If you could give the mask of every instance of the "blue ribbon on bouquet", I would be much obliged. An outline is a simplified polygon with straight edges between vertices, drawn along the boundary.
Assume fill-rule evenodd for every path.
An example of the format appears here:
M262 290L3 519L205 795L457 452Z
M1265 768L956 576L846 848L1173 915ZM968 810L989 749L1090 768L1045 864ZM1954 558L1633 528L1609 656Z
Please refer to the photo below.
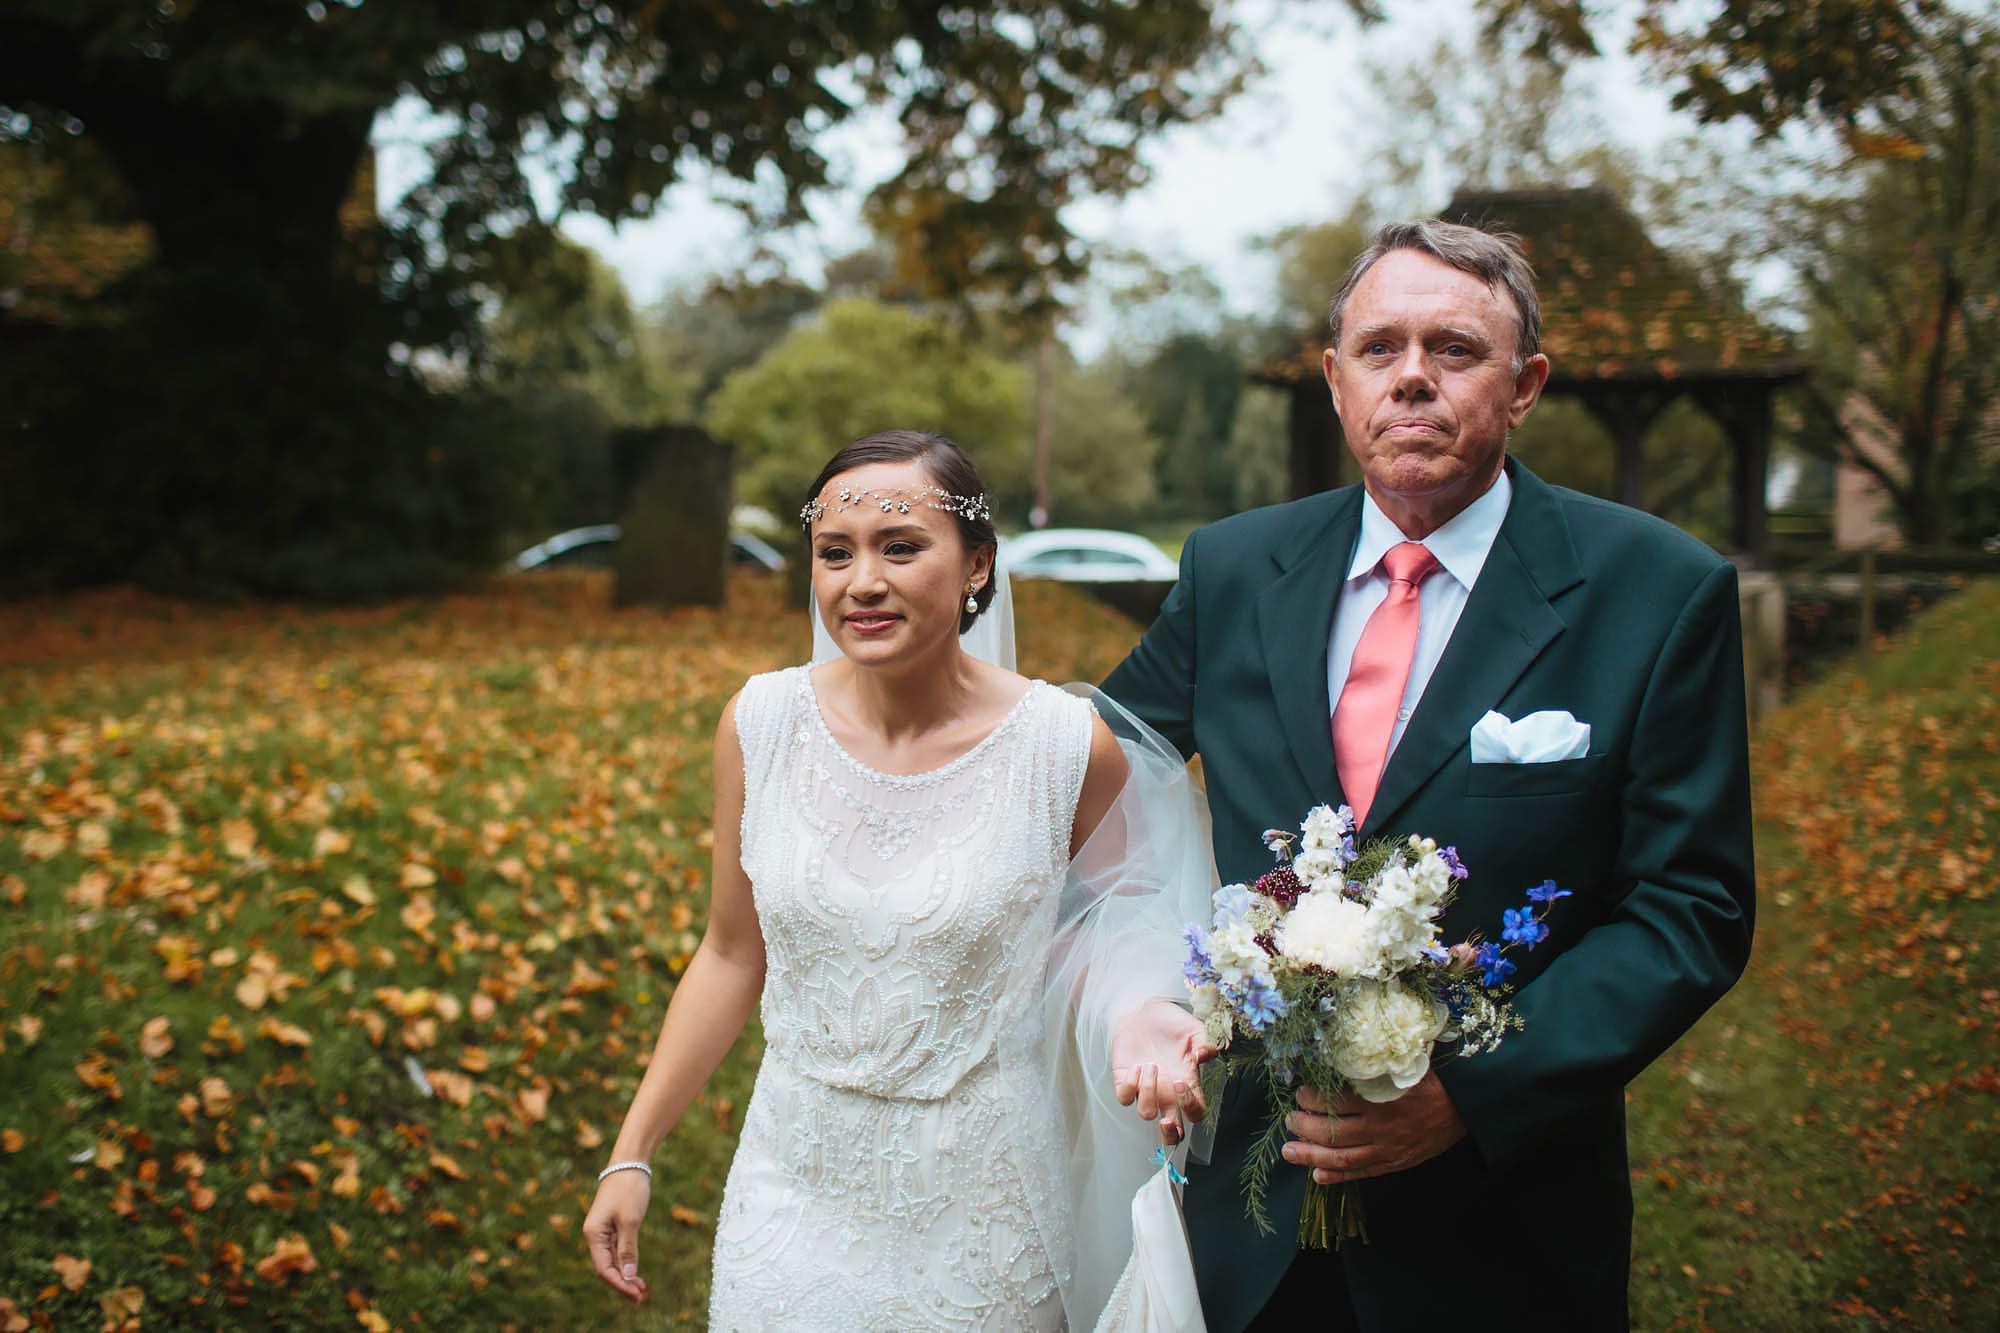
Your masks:
M1171 1181L1177 1185L1183 1185L1187 1183L1185 1175L1174 1165L1164 1147L1156 1148L1150 1160L1157 1165L1164 1165Z

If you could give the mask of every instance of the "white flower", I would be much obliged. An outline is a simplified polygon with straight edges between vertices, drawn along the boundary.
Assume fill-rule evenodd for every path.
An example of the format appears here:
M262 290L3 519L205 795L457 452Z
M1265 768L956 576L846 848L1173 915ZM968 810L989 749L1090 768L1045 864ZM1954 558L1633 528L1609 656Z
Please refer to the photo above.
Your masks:
M1192 990L1192 1012L1194 1017L1205 1023L1213 1015L1226 1009L1219 987L1213 984L1205 984Z
M1331 807L1323 804L1315 807L1308 813L1301 825L1305 847L1310 849L1338 848L1352 831L1351 826Z
M1452 883L1449 866L1432 842L1426 851L1409 870L1420 899L1432 913L1436 911L1449 891Z
M1294 858L1292 868L1299 879L1311 889L1338 892L1345 881L1345 863L1333 849L1312 849L1303 851Z
M1432 1044L1447 1023L1448 1012L1444 1005L1414 993L1394 981L1363 981L1344 994L1338 1009L1338 1026L1332 1061L1337 1072L1365 1099L1377 1102L1394 1100L1422 1079L1428 1069Z
M1254 931L1246 923L1238 922L1216 928L1210 937L1216 970L1224 987L1241 987L1253 979L1273 984L1268 957L1256 942Z
M1434 917L1440 904L1443 886L1449 878L1442 880L1393 861L1371 882L1370 927L1376 953L1390 972L1415 964L1436 941L1437 929Z
M1360 976L1376 967L1378 959L1369 926L1369 909L1332 891L1316 889L1304 894L1280 923L1274 938L1281 954L1296 963L1317 965L1342 976Z
M1226 1011L1217 1011L1204 1020L1204 1032L1210 1042L1219 1049L1227 1049L1233 1035L1233 1024L1230 1014Z

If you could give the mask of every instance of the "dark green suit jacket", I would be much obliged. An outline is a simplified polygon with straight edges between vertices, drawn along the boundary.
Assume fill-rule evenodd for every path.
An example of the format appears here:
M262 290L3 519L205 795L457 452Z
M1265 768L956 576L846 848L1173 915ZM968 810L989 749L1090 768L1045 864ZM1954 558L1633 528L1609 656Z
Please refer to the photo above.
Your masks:
M1341 1250L1337 1267L1362 1329L1625 1328L1631 1217L1622 1089L1734 982L1750 952L1753 870L1740 621L1734 568L1687 534L1646 514L1544 484L1510 458L1514 496L1500 532L1444 653L1386 769L1362 835L1422 833L1456 847L1471 874L1444 922L1444 939L1499 935L1502 911L1547 877L1573 892L1549 913L1550 938L1518 960L1516 1007L1526 1024L1494 1052L1436 1067L1470 1132L1453 1150L1415 1169L1363 1183L1372 1243ZM1326 661L1331 619L1359 533L1362 490L1353 486L1224 520L1195 532L1183 550L1180 579L1142 641L1103 687L1204 766L1221 880L1248 881L1272 866L1261 831L1297 823L1313 804L1342 802L1330 740ZM1262 1084L1241 1080L1226 1091L1213 1163L1192 1169L1185 1204L1210 1329L1237 1331L1263 1306L1291 1262L1305 1170L1279 1163L1269 1203L1279 1234L1260 1238L1245 1218L1237 1179L1244 1152L1269 1111ZM1545 764L1472 764L1468 733L1490 708L1515 719L1537 710L1564 709L1593 728L1588 757Z

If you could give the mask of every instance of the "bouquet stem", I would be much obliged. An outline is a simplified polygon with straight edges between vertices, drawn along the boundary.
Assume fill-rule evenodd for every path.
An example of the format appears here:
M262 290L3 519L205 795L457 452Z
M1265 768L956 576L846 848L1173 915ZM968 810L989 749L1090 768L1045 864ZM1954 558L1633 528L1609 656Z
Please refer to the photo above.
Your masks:
M1359 1240L1363 1245L1369 1242L1363 1198L1357 1184L1349 1182L1329 1186L1309 1181L1301 1214L1298 1241L1300 1249L1339 1250L1348 1239Z

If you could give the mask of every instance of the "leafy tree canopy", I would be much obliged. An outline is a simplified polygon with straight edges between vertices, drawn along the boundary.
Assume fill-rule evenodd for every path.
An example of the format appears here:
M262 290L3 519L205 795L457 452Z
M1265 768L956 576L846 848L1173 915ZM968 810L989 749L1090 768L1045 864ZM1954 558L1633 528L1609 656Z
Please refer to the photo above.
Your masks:
M1146 135L1215 109L1251 67L1241 35L1210 0L1173 0L1141 6L1094 0L991 4L743 1L665 5L645 0L398 0L395 4L340 0L245 5L166 0L18 0L0 20L0 104L76 117L141 184L150 218L171 228L169 195L186 184L203 139L274 162L278 144L312 155L321 191L344 189L375 114L402 95L422 99L449 127L433 151L433 171L408 200L418 234L433 259L475 251L487 237L537 220L531 162L555 176L559 210L582 209L614 221L647 212L667 187L698 162L744 184L738 201L767 218L800 219L807 193L830 178L818 136L871 103L895 108L910 148L908 164L878 195L878 209L942 291L990 288L1035 301L1081 271L1084 255L1058 214L1079 193L1124 190L1142 177L1136 148ZM260 193L254 178L231 186L239 198Z
M703 426L738 447L737 496L783 516L797 512L805 487L830 455L854 438L887 428L938 429L958 442L978 466L990 494L1019 497L1026 494L1029 459L1028 381L1024 370L981 348L955 320L848 298L828 304L816 318L791 332L753 365L732 374L710 400Z
M2000 309L2000 94L2000 31L1990 22L1962 20L1942 24L1926 38L1922 68L1913 89L1882 106L1878 130L1851 162L1852 190L1794 201L1784 212L1791 252L1797 261L1817 372L1805 391L1809 443L1872 474L1887 493L1904 536L1918 543L1978 540L2000 528Z

